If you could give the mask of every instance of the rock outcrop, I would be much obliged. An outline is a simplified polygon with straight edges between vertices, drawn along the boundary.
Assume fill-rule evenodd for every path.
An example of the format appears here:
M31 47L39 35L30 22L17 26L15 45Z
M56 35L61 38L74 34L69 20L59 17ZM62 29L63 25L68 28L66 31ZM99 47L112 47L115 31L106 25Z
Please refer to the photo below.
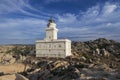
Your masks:
M72 42L72 51L73 55L65 58L64 59L60 58L37 58L32 55L26 55L24 61L23 59L19 59L20 62L21 60L23 64L29 66L29 67L24 70L20 72L15 72L20 74L16 74L8 75L3 73L5 72L0 72L0 79L9 78L8 80L45 80L120 80L120 43L112 40L109 40L102 38L92 41L82 42ZM12 75L11 79L8 77ZM11 61L10 63L12 63ZM26 52L27 54L27 51ZM7 58L8 60L8 57ZM19 65L19 62L18 63Z
M0 76L0 80L29 80L27 78L20 74L10 74L12 75L8 75Z

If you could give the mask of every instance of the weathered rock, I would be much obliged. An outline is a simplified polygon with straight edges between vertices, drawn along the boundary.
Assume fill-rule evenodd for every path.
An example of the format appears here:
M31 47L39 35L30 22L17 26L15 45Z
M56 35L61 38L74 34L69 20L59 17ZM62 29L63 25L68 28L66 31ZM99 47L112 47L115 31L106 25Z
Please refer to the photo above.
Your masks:
M109 72L114 70L107 65L105 64L97 64L99 65L95 65L94 68L99 69L106 71L110 71Z
M91 64L90 63L89 68L93 68L95 65L96 64Z
M39 73L33 73L35 74L31 74L27 75L27 78L30 80L38 80L39 78Z
M27 78L19 74L11 74L13 75L8 75L0 76L0 80L29 80Z
M4 74L4 72L0 72L0 76L3 76Z
M110 54L107 50L103 49L103 54L105 57L109 57L110 55Z
M75 55L65 58L66 59L52 58L54 59L46 58L36 58L32 56L29 56L29 58L25 58L28 65L29 62L30 68L25 71L20 73L25 76L31 80L106 80L104 79L111 80L119 80L119 76L116 72L120 72L116 70L118 70L120 69L119 66L120 66L119 62L120 50L120 43L111 40L103 39L105 38L101 38L93 41L81 42L72 42L72 53ZM10 60L12 60L13 59L9 60L11 61L10 63L14 62ZM15 77L16 77L16 75L12 76ZM3 75L5 74L0 74ZM111 73L112 72L114 73Z
M86 75L85 74L81 74L80 77L82 79L86 79Z

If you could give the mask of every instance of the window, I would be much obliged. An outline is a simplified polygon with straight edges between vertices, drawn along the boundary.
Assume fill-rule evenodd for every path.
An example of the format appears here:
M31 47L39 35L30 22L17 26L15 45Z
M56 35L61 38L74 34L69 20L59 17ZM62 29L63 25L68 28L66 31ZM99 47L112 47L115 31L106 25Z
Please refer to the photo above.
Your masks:
M58 47L61 47L60 43Z
M49 36L49 39L51 39L51 36Z

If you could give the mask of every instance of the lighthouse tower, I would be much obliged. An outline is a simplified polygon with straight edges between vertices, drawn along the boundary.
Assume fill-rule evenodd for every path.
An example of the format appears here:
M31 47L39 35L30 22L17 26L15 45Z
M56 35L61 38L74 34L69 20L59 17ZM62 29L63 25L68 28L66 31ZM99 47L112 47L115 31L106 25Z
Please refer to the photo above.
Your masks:
M71 54L71 40L65 39L58 39L57 36L58 29L56 27L55 21L52 19L51 18L48 22L46 29L46 36L44 40L37 40L36 43L36 57L52 57L65 58L66 56L70 56Z
M49 22L46 29L46 36L45 40L57 40L57 35L58 29L56 27L55 21L51 18L49 21Z

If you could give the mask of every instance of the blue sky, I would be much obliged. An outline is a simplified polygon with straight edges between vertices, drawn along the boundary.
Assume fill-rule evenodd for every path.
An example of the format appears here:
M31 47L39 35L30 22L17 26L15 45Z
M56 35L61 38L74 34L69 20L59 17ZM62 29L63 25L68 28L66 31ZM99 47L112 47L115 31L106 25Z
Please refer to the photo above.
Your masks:
M35 40L40 39L44 39L45 35L45 29L49 18L52 17L54 18L57 25L58 30L59 28L59 32L58 34L59 38L67 38L73 40L85 41L89 40L93 40L98 38L102 38L113 39L119 41L120 41L120 0L0 0L0 44L24 43L34 43Z

